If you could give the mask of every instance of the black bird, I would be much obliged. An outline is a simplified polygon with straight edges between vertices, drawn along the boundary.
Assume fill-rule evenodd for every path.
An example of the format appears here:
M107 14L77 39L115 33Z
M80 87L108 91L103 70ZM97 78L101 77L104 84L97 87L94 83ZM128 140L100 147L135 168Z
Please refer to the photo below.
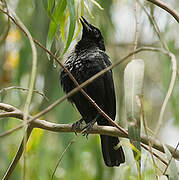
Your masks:
M79 84L81 84L94 75L107 67L111 65L110 59L105 52L104 40L99 29L90 24L82 17L80 20L83 26L82 38L77 44L67 59L64 65L72 74ZM115 120L116 112L116 103L114 86L113 82L112 71L110 70L104 74L85 87L84 90L111 119ZM96 109L87 99L81 92L77 92L72 96L67 99L71 102L75 104L82 117L81 120L73 124L74 128L85 120L87 129L93 126L96 121L98 125L107 126L112 126ZM117 137L108 136L104 135L100 135L101 139L102 152L105 163L108 167L118 166L126 161L123 152L122 147L117 148L119 141ZM75 85L64 70L61 70L60 79L63 90L67 93L76 87Z

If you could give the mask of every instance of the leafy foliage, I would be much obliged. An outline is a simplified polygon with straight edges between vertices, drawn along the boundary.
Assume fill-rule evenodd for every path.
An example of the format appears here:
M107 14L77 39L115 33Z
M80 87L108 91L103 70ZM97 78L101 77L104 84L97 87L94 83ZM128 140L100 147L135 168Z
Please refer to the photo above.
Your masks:
M51 51L56 55L59 55L61 61L63 55L66 54L71 44L79 38L81 27L78 21L80 16L84 16L100 28L104 37L107 51L113 62L118 60L129 51L133 49L134 32L133 21L134 15L133 10L134 6L133 1L107 1L85 0L44 0L40 1L30 0L18 0L16 1L7 1L8 6L12 7L31 33L33 37L43 44L46 44L46 48ZM66 153L56 171L54 179L93 179L97 180L118 179L139 179L129 143L123 140L126 158L126 164L122 165L118 168L105 168L100 148L100 141L98 136L89 135L88 140L78 134L74 143ZM11 86L20 86L24 88L28 88L28 82L32 65L32 54L28 39L23 34L11 21L11 26L6 39L0 43L0 89ZM66 147L75 135L71 133L54 133L42 130L35 129L32 134L27 146L27 166L26 171L27 179L50 179L53 171L58 160ZM136 57L144 59L146 71L144 81L144 110L148 126L152 129L155 128L162 102L169 84L171 71L169 58L156 52L146 52L141 54ZM34 93L30 109L32 115L36 114L64 95L59 84L59 67L54 68L53 63L42 49L38 48L38 69L35 89L43 93L48 97L49 101L39 94ZM170 16L166 16L166 12L160 10L154 6L148 6L147 8L155 18L159 26L162 30L162 34L168 46L170 51L174 53L178 60L179 55L178 25ZM161 141L177 141L179 136L178 132L179 118L179 108L178 78L173 92L165 113L164 120L169 124L161 133ZM10 135L0 139L0 176L1 178L14 156L22 139L24 130L19 130ZM72 105L66 101L41 118L58 123L71 123L80 119L80 116ZM124 125L126 120L124 109L124 104L123 75L126 64L124 63L113 70L118 107L118 122ZM139 36L138 45L160 46L160 42L154 32L144 12L140 11ZM27 92L17 89L0 92L0 102L10 104L23 110ZM154 165L148 154L142 151L142 178L147 180L155 178ZM0 133L15 127L21 122L14 118L4 118L0 120ZM23 167L20 160L10 179L20 179ZM8 19L0 12L0 23L1 21L0 36L5 32ZM178 168L172 159L172 163L169 167L170 171L170 177L174 177ZM163 165L156 159L158 168L162 170ZM173 7L179 7L178 0ZM161 176L163 171L159 171L157 175ZM172 121L176 124L170 123ZM170 156L166 149L168 156Z

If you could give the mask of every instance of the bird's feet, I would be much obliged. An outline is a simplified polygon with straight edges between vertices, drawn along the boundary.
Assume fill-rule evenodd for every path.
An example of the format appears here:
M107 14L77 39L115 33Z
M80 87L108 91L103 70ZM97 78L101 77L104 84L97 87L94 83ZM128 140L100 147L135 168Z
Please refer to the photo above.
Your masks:
M86 135L87 140L88 139L88 135L92 129L94 125L96 122L96 117L94 120L86 124L82 129L82 133L85 137Z
M77 131L80 130L80 131L84 129L82 128L83 126L82 127L83 118L80 119L80 120L72 124L72 128L75 132L76 136L77 135Z

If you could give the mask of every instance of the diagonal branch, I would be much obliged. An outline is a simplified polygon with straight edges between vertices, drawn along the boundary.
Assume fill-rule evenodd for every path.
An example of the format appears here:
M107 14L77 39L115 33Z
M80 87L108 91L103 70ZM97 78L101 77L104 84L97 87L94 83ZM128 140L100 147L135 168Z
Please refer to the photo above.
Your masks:
M162 104L162 106L160 112L159 118L155 131L155 136L156 138L159 133L163 123L163 118L166 107L170 97L174 88L176 78L177 74L177 65L176 58L174 54L170 52L166 42L164 40L162 36L159 28L155 20L147 11L143 5L139 2L139 3L145 12L151 22L152 23L155 30L161 43L163 47L166 51L168 56L169 57L171 62L172 70L171 78L167 93ZM158 2L160 1L154 0Z
M57 100L52 104L45 109L40 112L31 118L32 119L27 120L27 123L29 123L40 117L45 114L52 110L55 107L59 104L61 103L69 97L76 93L77 92L82 88L86 86L92 82L97 78L99 77L111 69L124 62L124 61L135 53L138 53L142 51L148 51L161 52L165 54L167 54L167 52L166 51L159 48L147 47L143 47L136 49L136 51L132 52L131 52L126 56L115 62L115 63L99 72L93 76L83 83L78 86L68 93L63 97ZM24 125L23 123L2 134L0 134L0 137L6 135L7 135L23 127ZM121 131L127 135L127 131L126 131L122 128L116 123L112 120L111 121L112 125L116 127ZM110 121L111 118L109 117L105 114L107 119ZM57 59L53 54L52 55L53 57ZM51 52L49 52L50 54L51 56ZM42 44L41 46L43 47ZM47 51L48 53L48 50Z
M37 120L32 121L31 123L31 127L35 128L39 128L50 131L55 132L75 132L71 124L59 124L50 122L43 120L35 119ZM91 131L90 134L97 134L108 135L118 137L128 138L128 135L120 131L116 128L115 127L103 126L94 125L94 126ZM154 148L164 153L163 145L157 140L151 138L149 139L145 136L142 136L141 138L141 142L144 144L149 145L148 139L149 141L152 142ZM15 108L17 113L11 113L9 117L14 117L23 120L23 111L22 113L19 109L17 112L17 108L13 107L13 106L2 103L0 103L0 110L1 108L2 110L3 106L7 108L7 106L12 109ZM175 153L175 148L172 147L168 145L164 145L169 149L172 154L173 152L173 156L175 159L179 159L179 153L178 149ZM81 131L81 129L77 129L76 132L80 133ZM33 117L29 115L28 117L31 118Z
M55 56L38 42L34 38L33 41L45 51L54 59L55 59L58 64L62 67L77 87L74 89L69 93L68 93L66 97L69 96L73 95L75 92L79 91L87 98L90 103L94 105L94 106L98 111L101 115L102 115L108 120L110 124L117 128L121 131L127 135L127 131L126 131L123 129L108 116L95 102L83 89L86 85L90 83L95 79L111 69L119 64L135 53L137 53L143 50L147 50L158 51L162 52L166 54L167 53L163 50L156 48L147 48L143 47L143 48L136 49L136 51L131 53L119 61L118 61L112 65L101 71L89 79L85 82L80 85L78 83L71 73L68 70L58 59L56 56ZM56 106L58 104L65 100L65 97L64 99L62 98L61 100L57 100L54 104L43 111L42 111L31 119L26 122L27 123L28 123L38 118L42 115L46 113ZM4 10L0 9L0 11L1 11L9 17L24 33L26 35L27 35L23 28L17 23L15 19L6 12ZM19 129L24 126L22 125L20 125L13 129ZM8 131L7 133L9 133Z
M97 74L84 83L80 85L79 85L70 73L65 68L57 58L40 44L40 43L35 40L32 40L43 49L50 55L59 63L62 68L64 68L67 73L70 77L75 83L77 87L66 96L57 101L46 109L35 116L34 117L28 116L28 120L27 123L29 123L34 127L42 128L53 131L62 132L73 132L71 126L72 125L61 125L53 123L48 124L46 124L50 122L40 120L36 119L38 118L42 115L48 112L52 109L58 104L65 100L67 97L67 96L71 96L74 93L80 90L87 98L97 109L97 110L111 122L110 118L98 107L95 103L85 92L82 88L93 81L93 80L106 72L122 62L126 59L121 60L123 61L118 61L116 65L113 64L113 65ZM124 130L119 126L115 123L111 123L115 126L121 130L123 132L118 131L116 128L112 127L112 133L115 128L117 132L117 133L121 133L123 137L128 137L127 131ZM18 111L16 111L17 113L13 112L11 112L15 110L10 109L12 110L6 111L9 112L9 116L11 115L12 117L16 115L16 118L18 118L24 115L22 112ZM91 132L96 134L102 134L102 132L99 131L101 127L97 127L96 132L94 131ZM103 127L105 132L104 133L105 134L112 135L111 132L106 132L106 127ZM12 17L7 13L4 14L6 14L13 20L16 25L18 25L16 21L14 21ZM132 52L130 56L135 53L139 52L139 49L137 49L136 52ZM158 147L161 144L154 143L154 146ZM153 1L156 2L161 2L157 0L147 0L151 2ZM148 145L148 140L146 143L144 140L144 143ZM144 139L140 139L142 143L145 138ZM8 116L7 112L4 116ZM61 129L61 130L58 129L59 125ZM3 117L3 113L1 113L2 118ZM145 147L147 146L143 145L144 148L147 148ZM115 134L114 136L120 136ZM164 162L166 165L166 162L165 161L161 161ZM23 32L24 32L22 28L20 27ZM174 13L176 15L177 15L175 11ZM7 109L7 107L4 109L3 110ZM157 5L160 6L160 5L161 4ZM23 127L23 125L20 126Z
M8 169L4 175L2 179L3 180L8 180L9 178L16 166L23 153L24 149L24 147L26 144L28 140L33 129L33 128L32 126L28 126L26 132L25 143L24 141L24 137L23 139L15 156L14 157L14 158L11 163ZM23 120L23 115L22 118Z
M175 10L168 6L168 4L165 4L167 3L160 1L162 0L145 0L152 3L165 10L166 11L175 18L178 23L179 23L179 13Z
M35 128L39 128L55 132L82 132L81 129L75 130L73 129L71 124L58 124L42 120L37 119L33 121L28 125L27 134L27 141L34 127ZM121 137L128 138L128 135L120 131L116 128L115 127L103 126L99 126L95 125L92 129L90 133L91 134L97 134L108 135L117 137ZM19 148L10 166L5 174L3 179L8 179L11 174L15 168L19 160L23 153L25 144L24 143L24 139L23 139ZM14 117L23 120L24 115L25 114L16 108L10 105L2 103L0 103L0 109L5 110L7 111L6 116L9 112L9 117ZM163 145L159 142L153 139L150 139L150 142L152 142L154 148L160 151L160 152L164 152ZM141 144L143 148L149 151L149 148L145 145L149 145L149 140L147 137L143 136L141 138ZM179 151L168 145L165 145L170 151L173 155L174 158L179 159ZM160 161L167 165L167 162L160 157L159 155L154 152L153 151L153 155L157 157ZM32 118L29 114L27 118Z
M162 105L160 112L159 118L155 131L156 136L155 134L156 138L159 133L163 123L163 119L164 113L165 110L170 97L174 88L175 83L177 74L177 64L175 56L172 53L168 52L168 55L170 58L172 66L172 73L170 82L169 87L163 102Z
M64 70L68 75L69 77L74 83L78 89L78 91L80 91L89 102L96 108L99 113L109 121L109 123L115 127L116 127L121 131L122 131L127 134L127 132L123 129L108 116L95 102L83 89L83 87L81 87L77 81L73 76L69 70L60 62L58 58L44 47L37 41L33 39L33 41L49 54ZM0 9L0 11L1 11L9 17L23 32L26 36L28 36L27 32L24 29L16 20L16 19L2 9ZM29 122L34 120L32 117L32 119L28 121L24 121L26 122L24 124L30 123ZM19 125L21 126L15 127L18 129L24 126L25 125ZM107 72L109 70L108 68ZM25 112L27 112L26 110ZM26 119L25 117L24 119ZM26 116L26 113L25 114Z

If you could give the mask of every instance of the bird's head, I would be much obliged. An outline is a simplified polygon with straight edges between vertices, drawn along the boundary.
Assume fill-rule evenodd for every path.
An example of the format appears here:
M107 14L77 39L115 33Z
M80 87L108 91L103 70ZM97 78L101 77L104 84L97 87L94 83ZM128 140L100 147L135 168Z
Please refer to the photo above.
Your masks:
M88 23L84 17L81 17L80 20L82 24L83 27L82 38L81 40L84 41L82 40L90 41L94 43L98 46L98 48L104 51L105 51L104 40L102 35L99 29L95 27L89 23Z

